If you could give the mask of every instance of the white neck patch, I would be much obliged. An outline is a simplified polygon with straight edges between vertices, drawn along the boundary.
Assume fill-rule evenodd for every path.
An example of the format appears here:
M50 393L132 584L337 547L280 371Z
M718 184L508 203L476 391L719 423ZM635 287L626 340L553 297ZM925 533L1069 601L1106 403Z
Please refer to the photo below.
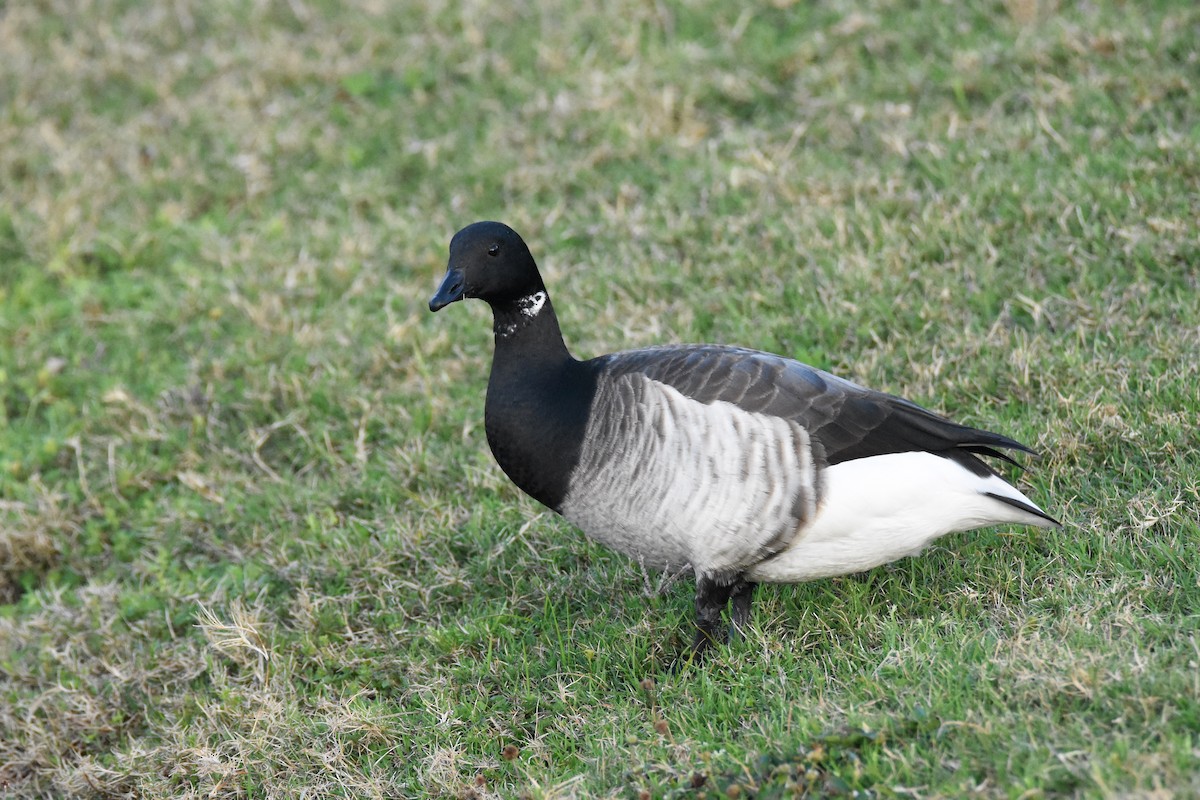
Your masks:
M517 303L523 315L530 318L535 317L540 311L544 305L547 298L546 291L540 291L530 295L520 298Z
M514 321L496 324L493 329L497 335L503 338L513 335L518 329L522 328L538 315L547 301L547 292L540 291L520 298L515 302L524 319L508 317L507 318Z

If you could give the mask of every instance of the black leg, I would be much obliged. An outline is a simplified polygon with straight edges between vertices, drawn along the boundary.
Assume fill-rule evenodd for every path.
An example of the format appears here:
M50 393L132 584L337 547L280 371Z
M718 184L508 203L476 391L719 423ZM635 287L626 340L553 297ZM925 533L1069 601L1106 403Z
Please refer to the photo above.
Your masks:
M696 613L696 632L691 651L691 660L698 661L715 645L726 640L726 630L723 620L723 614L732 594L745 584L740 578L723 579L706 576L697 577L695 605Z
M701 661L711 649L720 643L731 640L748 624L752 597L756 584L746 581L739 576L727 577L698 576L696 581L695 618L696 633L690 651L678 658L669 668L675 672L688 664ZM731 613L732 629L726 628L723 619L724 610L732 599Z
M740 637L749 624L751 605L755 589L758 584L740 579L735 584L731 593L731 613L730 642Z

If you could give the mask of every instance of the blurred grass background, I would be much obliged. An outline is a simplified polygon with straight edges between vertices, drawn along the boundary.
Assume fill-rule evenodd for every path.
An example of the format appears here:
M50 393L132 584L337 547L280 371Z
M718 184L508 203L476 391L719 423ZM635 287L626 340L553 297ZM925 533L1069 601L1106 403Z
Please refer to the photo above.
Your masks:
M1192 2L843 2L740 4L711 0L530 3L101 0L0 4L0 773L0 793L14 797L839 797L1187 797L1200 793L1199 542L1200 12ZM576 355L671 341L719 341L780 352L1031 443L1045 453L1022 479L1036 500L1067 523L1063 531L993 530L945 540L925 555L859 576L761 591L752 635L697 671L663 675L691 609L690 589L594 546L513 489L490 460L481 426L491 329L481 305L431 317L425 309L454 230L483 217L513 224L538 256Z

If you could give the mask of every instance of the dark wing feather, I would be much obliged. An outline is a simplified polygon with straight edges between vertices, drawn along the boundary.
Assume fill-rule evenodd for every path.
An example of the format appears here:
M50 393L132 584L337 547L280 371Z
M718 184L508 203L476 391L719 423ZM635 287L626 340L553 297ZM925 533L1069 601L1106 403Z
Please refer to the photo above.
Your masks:
M900 397L874 391L796 361L758 351L713 345L666 346L618 353L596 359L591 363L601 372L613 376L636 372L672 387L703 404L724 400L748 411L792 419L803 425L822 449L825 462L831 464L895 452L929 451L950 457L982 476L992 471L977 456L997 457L1016 464L998 449L1035 452L1019 442L999 434L960 425Z

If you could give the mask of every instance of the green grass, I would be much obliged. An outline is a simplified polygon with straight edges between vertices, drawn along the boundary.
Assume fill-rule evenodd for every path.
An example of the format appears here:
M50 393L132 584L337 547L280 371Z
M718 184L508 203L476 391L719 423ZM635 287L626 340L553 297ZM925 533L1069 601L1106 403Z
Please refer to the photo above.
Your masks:
M573 2L550 9L482 3L100 3L5 5L0 12L0 621L0 795L15 797L1189 797L1200 793L1200 93L1200 11L1192 3L863 3ZM1020 480L1066 526L1061 530L997 529L945 539L924 555L858 576L761 590L749 637L682 675L662 671L686 639L692 589L595 546L512 488L491 461L481 427L491 328L483 305L426 312L453 231L480 217L507 220L529 240L553 289L570 347L581 357L654 342L720 341L781 352L1031 443L1045 453Z

